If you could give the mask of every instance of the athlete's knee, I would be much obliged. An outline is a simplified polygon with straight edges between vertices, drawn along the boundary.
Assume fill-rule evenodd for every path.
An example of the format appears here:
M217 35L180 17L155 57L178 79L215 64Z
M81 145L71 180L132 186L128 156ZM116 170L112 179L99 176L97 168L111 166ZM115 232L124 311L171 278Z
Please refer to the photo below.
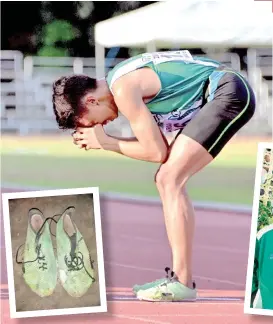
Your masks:
M181 170L167 164L163 164L156 173L155 178L156 185L159 191L163 191L167 190L170 191L177 190L182 191L185 189L185 185L189 178L189 173L185 170Z

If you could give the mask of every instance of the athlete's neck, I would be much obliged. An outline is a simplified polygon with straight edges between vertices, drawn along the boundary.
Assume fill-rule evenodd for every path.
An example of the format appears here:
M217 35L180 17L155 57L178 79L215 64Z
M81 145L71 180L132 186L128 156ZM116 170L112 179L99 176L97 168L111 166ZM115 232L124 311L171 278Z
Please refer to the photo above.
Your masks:
M97 91L96 89L97 95L97 99L101 102L108 102L109 105L116 113L118 109L115 103L113 94L112 93L109 88L108 84L105 78L103 79L101 79L97 80Z
M97 87L99 90L100 96L105 97L112 97L112 94L110 90L107 82L105 78L97 80Z

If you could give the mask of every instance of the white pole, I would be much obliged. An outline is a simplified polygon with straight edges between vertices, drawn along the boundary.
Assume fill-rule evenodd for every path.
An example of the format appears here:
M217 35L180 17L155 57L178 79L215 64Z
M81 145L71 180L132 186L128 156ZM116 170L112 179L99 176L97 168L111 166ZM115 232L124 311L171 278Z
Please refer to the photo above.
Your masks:
M82 74L83 72L83 62L82 58L75 58L73 62L73 69L75 74Z
M96 75L96 79L99 79L104 77L105 75L105 48L101 45L99 43L95 42L95 55Z
M155 43L153 39L152 41L148 42L146 45L147 52L156 52L157 48Z
M254 77L257 67L257 53L256 49L251 48L247 50L247 68L248 78L251 85L253 86L253 84L254 80L253 80L255 76Z

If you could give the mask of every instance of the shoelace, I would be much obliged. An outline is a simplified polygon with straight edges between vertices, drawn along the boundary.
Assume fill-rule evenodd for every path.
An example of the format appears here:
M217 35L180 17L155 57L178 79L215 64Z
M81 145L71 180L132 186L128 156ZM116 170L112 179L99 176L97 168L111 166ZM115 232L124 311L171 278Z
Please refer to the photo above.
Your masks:
M76 254L72 255L69 256L71 257L65 256L64 261L65 259L65 263L68 269L68 271L78 271L82 269L83 267L83 256L81 252L78 252L76 256Z
M66 265L68 269L68 271L79 271L83 269L83 267L86 273L92 280L92 282L95 282L95 279L89 272L86 268L84 263L83 256L81 252L78 252L73 255L67 256L65 256L64 260ZM91 260L91 257L89 256L90 258L91 268L94 269L93 262L94 264L94 260Z
M41 271L47 270L47 263L43 254L41 250L41 244L39 244L39 240L41 235L41 233L46 222L50 220L49 227L50 232L52 236L56 237L57 236L52 233L51 228L52 221L56 222L55 217L59 217L63 214L56 214L56 215L46 218L43 223L41 227L37 233L35 239L36 246L35 251L37 255L36 259L32 260L24 261L18 261L18 257L20 249L26 244L24 244L20 245L17 250L16 255L16 263L18 264L22 264L23 266L23 272L25 272L24 265L24 264L29 263L35 262L37 261L39 265L39 269L43 270ZM84 268L87 274L92 280L94 282L95 282L95 278L93 278L86 268L84 264L83 256L81 252L76 252L78 253L70 253L70 257L66 256L64 260L67 267L68 267L68 271L78 271ZM90 265L91 263L91 268L94 269L94 260L92 260L90 255L89 253ZM82 238L77 242L79 243L83 238Z
M83 267L86 273L92 280L92 282L95 282L95 279L89 272L86 268L84 262L83 255L80 251L76 251L77 246L83 238L81 237L79 241L77 243L76 239L76 235L75 234L70 237L71 244L71 248L70 255L65 255L64 260L66 265L68 269L68 271L79 271L83 269ZM91 260L91 257L89 253L90 264L91 262L91 268L94 269L93 266L94 261Z
M164 286L168 284L167 283L171 282L173 279L175 274L174 273L169 267L165 267L166 276L164 277L166 277L166 281L164 281L164 282L160 284L160 286ZM170 271L170 276L169 274Z
M175 281L179 280L178 279L178 278L175 273L176 272L172 271L170 273L170 277L169 274L170 269L171 268L167 267L165 269L166 275L166 279L168 279L159 286L167 286L167 283ZM197 288L196 287L196 284L193 280L193 289Z
M39 266L38 268L44 271L45 270L47 270L47 263L45 259L45 255L42 254L41 248L41 244L40 244L36 246L37 259Z
M169 274L170 268L169 267L165 267L166 277L168 280L169 278Z
M54 218L60 215L54 215L53 217L49 217L45 219L41 227L38 231L35 238L35 242L36 246L35 248L36 258L33 260L22 261L18 261L18 257L20 249L25 245L25 243L19 246L16 253L16 263L18 264L22 264L23 266L23 272L25 272L25 270L24 265L28 263L32 263L37 261L39 266L37 267L43 271L47 270L47 262L45 256L42 251L41 248L41 244L39 244L39 240L41 236L41 233L44 227L46 222L50 220L50 227L53 220L56 224L57 222Z

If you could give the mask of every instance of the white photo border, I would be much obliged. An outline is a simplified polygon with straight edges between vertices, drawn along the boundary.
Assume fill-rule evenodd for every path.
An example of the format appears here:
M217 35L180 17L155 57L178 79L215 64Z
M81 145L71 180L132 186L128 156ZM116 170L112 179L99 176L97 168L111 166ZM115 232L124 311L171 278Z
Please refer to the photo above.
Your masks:
M250 306L251 298L252 282L254 266L254 261L256 238L257 232L258 216L259 206L260 192L262 177L262 173L264 154L266 149L273 149L273 143L271 142L265 143L267 142L263 142L258 144L258 150L256 166L256 170L254 192L253 205L252 212L251 229L249 247L248 263L246 281L246 285L244 307L244 314L262 315L273 316L273 310L251 308Z
M86 188L62 189L53 190L31 191L7 193L2 194L4 227L6 251L6 257L9 293L10 317L13 318L21 318L46 316L69 315L86 314L90 313L94 314L107 312L106 289L103 250L100 204L99 189L98 187L90 187ZM9 200L11 199L44 197L53 196L79 195L82 194L93 194L94 215L95 223L96 242L98 265L99 286L100 294L100 306L74 308L54 309L35 311L23 311L17 312L16 309L15 290L14 283L14 274L12 252L12 246L10 222L9 209Z

